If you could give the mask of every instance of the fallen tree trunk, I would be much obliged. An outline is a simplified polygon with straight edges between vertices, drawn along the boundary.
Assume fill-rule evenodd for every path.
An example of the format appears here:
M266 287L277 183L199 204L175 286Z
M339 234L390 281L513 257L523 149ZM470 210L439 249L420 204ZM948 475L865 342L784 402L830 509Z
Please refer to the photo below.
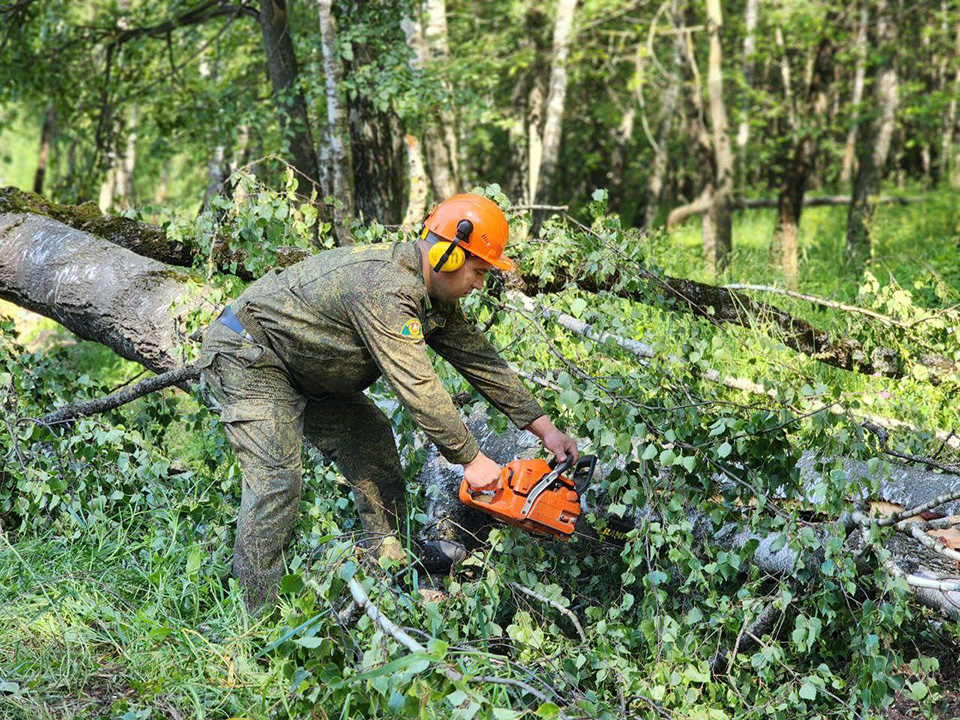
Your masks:
M498 525L490 517L460 503L457 495L463 475L461 467L447 462L435 447L430 444L425 464L418 477L429 500L428 514L432 520L420 533L423 539L453 543L472 549L483 544L490 529ZM795 577L801 567L817 566L823 559L822 549L802 556L788 544L781 545L783 538L780 533L763 534L751 530L745 516L742 521L715 525L709 504L686 508L695 541L700 545L713 545L728 550L740 550L753 541L757 544L751 557L754 566L764 572L783 578ZM892 574L901 573L917 600L950 619L960 619L960 565L950 561L910 537L908 531L891 535L885 546L891 552ZM866 463L848 459L841 462L848 476L862 480L861 487L866 488L878 480L881 496L887 501L910 509L960 491L960 479L897 464L871 471ZM485 455L502 465L517 457L536 457L541 451L539 441L531 433L509 426L501 436L489 430L487 412L476 410L465 420ZM587 520L587 514L605 517L610 500L601 476L581 497L582 512L574 533L581 539L603 542L602 537ZM819 458L813 451L805 451L797 465L810 503L823 480L816 469ZM864 517L861 525L847 517L809 524L820 542L845 529L864 529L871 522ZM639 528L647 521L660 519L656 508L643 507L630 509L620 523ZM938 513L960 514L960 498L937 504ZM848 540L853 550L863 549L863 541L860 532L852 532ZM865 493L854 502L867 503L871 500ZM833 467L833 459L825 459L827 465Z
M688 312L712 322L752 327L759 323L769 323L781 333L777 338L790 349L815 358L820 362L853 372L899 378L911 375L907 362L894 348L875 347L868 356L860 343L851 338L834 336L772 305L753 300L749 296L724 288L681 278L658 275L637 265L636 274L647 281L652 292L648 294L622 287L622 278L617 275L600 282L573 269L559 269L553 282L545 283L539 276L519 276L528 289L536 293L561 291L568 282L575 282L580 289L589 292L613 292L622 297L645 303L659 303L664 297L670 301L664 307L683 312ZM161 242L138 246L125 239L123 234L115 232L106 238L115 243L168 264L184 264L181 251L171 246L168 253ZM932 382L939 382L958 370L949 359L934 355L923 355L918 361L927 368ZM298 248L290 248L278 254L277 267L287 267L307 257L310 253ZM83 222L61 212L61 216L73 227L84 229ZM0 198L0 213L6 212L2 198L11 196L8 188ZM222 266L228 265L231 258L225 256L217 261ZM237 274L244 279L254 279L242 275L242 269ZM24 204L18 199L17 208Z
M0 215L0 298L55 320L80 337L104 344L122 357L139 363L156 373L174 370L183 364L179 351L186 339L186 321L191 312L203 304L202 284L196 283L185 273L42 215L5 213Z
M650 304L666 299L668 308L701 317L714 324L729 324L747 327L768 323L781 333L775 337L787 347L835 367L860 373L897 378L910 376L910 366L895 348L875 347L868 356L862 345L852 338L833 335L775 306L757 301L744 294L705 283L653 273L638 265L635 272L648 283L649 294L624 285L623 276L617 274L599 283L596 278L571 269L555 271L555 278L546 284L540 277L524 277L528 289L536 293L560 292L568 283L574 283L581 290L589 292L609 292L630 300ZM927 368L932 382L941 382L958 370L950 359L928 353L920 357L918 362Z
M179 347L187 340L182 327L187 314L201 305L204 288L180 272L44 216L8 213L0 216L0 297L55 319L83 338L103 343L125 358L131 359L158 373L180 367ZM894 551L895 571L902 574L923 600L949 616L959 584L948 579L957 574L956 564L899 531L896 536L904 549ZM936 500L957 491L958 479L899 465L880 479L881 499L905 507L936 504L936 511L960 515L960 499ZM460 505L453 488L460 483L460 468L448 464L432 449L421 478L428 489L435 521L426 531L435 534L471 532L477 522L463 516L467 509ZM701 509L693 508L691 520L705 541L736 549L752 538L760 542L752 557L758 567L787 576L796 565L798 557L775 547L772 539L754 534L740 522L715 528ZM511 431L501 437L491 433L484 418L478 414L469 421L484 451L501 464L518 454L536 452L539 444L532 435ZM602 482L585 495L587 511L601 513L607 507ZM818 480L813 453L805 453L799 468L812 487ZM847 461L848 472L863 473L861 487L871 486L866 465ZM460 541L477 542L477 537L455 535ZM591 526L584 525L583 534L595 534Z

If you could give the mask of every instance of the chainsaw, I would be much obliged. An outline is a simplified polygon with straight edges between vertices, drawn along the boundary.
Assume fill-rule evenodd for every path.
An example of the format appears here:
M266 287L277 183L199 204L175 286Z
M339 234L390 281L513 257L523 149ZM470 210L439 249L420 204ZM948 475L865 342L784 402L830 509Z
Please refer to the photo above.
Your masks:
M479 491L471 489L464 478L460 485L459 496L462 503L532 533L565 539L574 533L581 514L580 495L592 480L597 460L595 456L583 456L575 465L570 458L556 465L556 459L549 463L542 459L515 459L502 468L500 483L493 491ZM572 468L574 472L565 475Z

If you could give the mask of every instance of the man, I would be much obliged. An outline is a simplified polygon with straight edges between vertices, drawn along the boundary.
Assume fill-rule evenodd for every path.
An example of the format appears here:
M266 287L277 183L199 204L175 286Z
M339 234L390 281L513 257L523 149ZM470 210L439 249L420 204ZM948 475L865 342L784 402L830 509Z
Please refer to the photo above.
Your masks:
M238 516L233 571L245 591L247 606L258 609L273 592L284 571L283 553L295 523L301 492L301 440L304 436L335 464L351 485L368 545L379 554L402 556L397 527L405 518L404 479L389 421L364 392L382 373L407 411L450 462L463 465L466 481L475 489L495 488L501 468L482 454L436 374L427 353L428 345L453 365L490 402L518 425L538 435L546 449L561 458L578 453L576 442L558 430L498 354L462 314L458 299L481 287L491 266L510 271L514 263L502 255L509 234L505 216L495 203L478 195L456 195L435 208L425 221L419 242L345 247L320 253L280 273L272 272L249 286L205 332L200 363L203 380L222 409L220 417L243 472L242 498Z

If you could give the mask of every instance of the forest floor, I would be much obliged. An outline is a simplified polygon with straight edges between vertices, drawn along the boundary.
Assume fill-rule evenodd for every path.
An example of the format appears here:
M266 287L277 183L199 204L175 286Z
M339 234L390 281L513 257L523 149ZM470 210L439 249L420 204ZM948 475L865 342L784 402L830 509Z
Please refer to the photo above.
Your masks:
M166 497L148 519L116 508L114 522L97 524L80 533L56 526L20 533L0 529L0 719L29 720L108 717L121 719L265 717L281 713L293 693L286 660L261 652L274 638L277 618L253 619L245 613L237 588L222 572L229 553L209 537L188 542L192 513L207 500L199 483L192 497ZM921 281L927 293L932 277L956 296L960 295L960 269L955 196L936 194L924 205L882 207L877 219L875 272L909 289ZM861 279L841 271L844 208L813 208L804 212L801 237L800 291L856 304ZM94 376L99 385L114 387L141 373L139 366L120 359L100 345L77 340L53 322L0 303L0 315L12 315L26 349L41 353L58 346L63 373L69 377ZM187 417L195 408L193 399L168 390L169 424L161 429L142 417L147 398L123 409L123 418L174 465L188 472L201 467L212 446L223 446L222 436L192 434ZM722 282L778 283L766 260L766 248L773 222L773 211L738 212L734 224L735 250L731 269ZM699 259L699 227L692 223L656 241L656 260L669 274L714 282ZM906 402L916 422L957 427L957 408L945 409L943 399L930 403L929 389L899 386L898 398L876 401L876 412L894 412ZM297 532L302 538L315 536L324 513L353 513L344 492L325 482L306 483L302 518ZM839 383L853 393L865 386L861 379L778 350L778 361ZM954 716L960 717L960 670L945 646L940 673L943 697ZM719 359L731 373L745 375L764 366L740 352L770 342L760 339L731 350ZM813 310L806 303L778 297L764 299L830 327L838 312ZM921 717L916 703L902 694L885 713L890 720ZM221 573L204 573L199 567L210 553ZM221 473L215 482L237 482Z

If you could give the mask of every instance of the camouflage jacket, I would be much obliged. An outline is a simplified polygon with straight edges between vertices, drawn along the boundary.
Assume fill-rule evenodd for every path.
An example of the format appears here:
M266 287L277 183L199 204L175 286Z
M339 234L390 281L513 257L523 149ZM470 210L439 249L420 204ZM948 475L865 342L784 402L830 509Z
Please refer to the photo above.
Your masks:
M428 346L452 364L490 403L506 414L515 425L522 428L544 413L539 405L479 330L466 320L457 302L445 303L430 300L423 278L419 242L354 246L325 251L278 273L274 271L250 285L233 305L257 322L297 388L308 395L361 392L383 374L407 411L449 461L464 464L476 457L478 447L437 375L427 352Z

